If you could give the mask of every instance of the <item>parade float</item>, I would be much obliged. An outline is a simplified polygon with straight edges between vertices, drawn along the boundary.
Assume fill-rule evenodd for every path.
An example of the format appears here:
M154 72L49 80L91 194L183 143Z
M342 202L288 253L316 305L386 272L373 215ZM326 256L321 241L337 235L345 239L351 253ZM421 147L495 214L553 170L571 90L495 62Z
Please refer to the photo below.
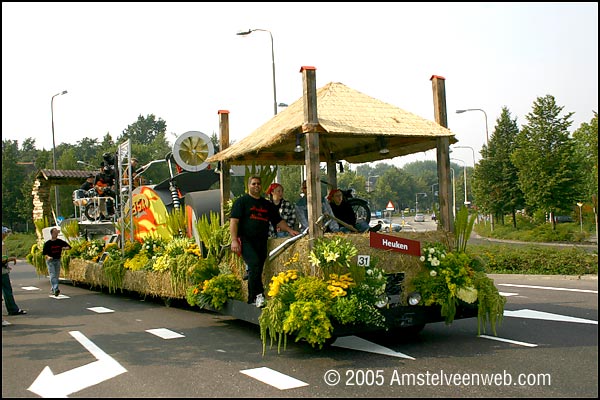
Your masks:
M225 314L260 325L263 345L285 346L288 337L305 341L318 348L342 336L371 331L402 336L419 332L427 323L444 322L450 325L455 319L477 318L476 332L481 333L490 324L493 333L503 316L504 300L476 260L469 256L465 248L473 223L465 207L453 219L449 204L449 143L456 141L452 133L442 126L359 93L341 84L329 84L317 91L314 86L314 67L303 67L304 96L247 137L229 147L228 111L220 111L220 152L213 155L213 147L206 135L193 131L179 137L167 162L175 164L176 172L166 181L155 186L141 186L133 190L131 184L119 188L120 214L112 224L114 231L97 239L84 234L94 222L70 221L60 228L73 247L63 258L64 275L74 284L106 289L111 292L127 291L165 299L185 299L192 306ZM347 234L325 232L330 216L321 214L321 161L327 165L327 183L336 188L336 166L340 161L363 162L391 158L434 148L438 149L438 177L440 181L440 223L438 231ZM274 165L305 165L308 188L309 227L300 236L284 239L269 239L269 255L263 275L267 301L263 308L246 303L247 281L242 280L243 260L231 252L228 216L232 198L230 191L230 165L246 165L246 176L260 174L266 187L274 178ZM122 177L129 167L130 145L124 142L115 154L117 176ZM45 273L43 259L35 245L29 257L41 275ZM439 77L433 76L434 92L443 97ZM439 112L442 101L433 102L438 105L436 116L445 118L445 112Z

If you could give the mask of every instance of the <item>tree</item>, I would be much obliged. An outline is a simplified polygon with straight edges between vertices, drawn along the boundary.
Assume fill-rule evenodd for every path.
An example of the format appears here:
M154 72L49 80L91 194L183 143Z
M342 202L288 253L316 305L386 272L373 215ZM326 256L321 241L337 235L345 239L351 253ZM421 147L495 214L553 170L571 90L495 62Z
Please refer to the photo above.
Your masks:
M517 146L510 159L518 169L519 186L523 192L526 204L534 212L538 210L549 212L554 230L555 226L554 216L557 211L570 211L580 195L576 191L580 186L582 174L577 164L578 158L575 152L575 142L569 135L568 129L572 123L569 119L574 114L570 112L563 116L559 116L564 108L557 105L554 97L550 95L543 97L538 97L533 105L533 111L526 116L527 122L517 137Z
M25 223L27 221L24 217L25 212L32 210L31 193L31 179L28 179L26 167L22 162L17 140L2 140L2 223L12 228L17 224ZM28 189L28 193L23 193L27 183L29 183ZM26 204L24 199L29 200L27 208L24 208ZM31 211L28 215L31 216Z
M149 144L160 138L161 134L164 140L164 135L166 132L166 122L160 118L157 121L155 115L150 114L144 117L140 114L137 119L137 121L127 127L117 139L118 142L122 142L129 138L132 143Z
M167 144L166 133L167 126L165 121L160 118L156 119L155 114L150 114L145 117L139 115L136 121L128 126L117 139L118 144L124 143L128 139L130 140L133 156L137 157L142 165L155 160L167 160L172 148ZM153 168L144 173L145 177L152 182L158 183L170 177L170 172L167 168L161 167L159 168Z
M378 180L377 185L373 194L373 201L375 209L384 209L389 201L392 201L394 205L397 209L402 209L408 207L414 203L414 198L417 188L414 177L406 172L402 169L392 166L383 173Z
M580 156L580 164L579 169L585 172L583 179L583 188L580 190L583 194L582 200L591 201L593 195L597 196L598 192L598 114L594 111L594 116L589 123L582 123L580 127L573 134L573 139L575 140L577 152Z
M507 107L503 107L500 116L497 120L495 129L489 144L489 148L484 148L482 152L484 156L473 173L472 190L478 200L478 205L483 212L491 212L495 219L504 222L504 215L510 212L513 216L513 224L516 228L516 211L525 207L523 194L518 184L517 168L510 159L510 155L515 150L517 136L519 132L516 119L511 119L511 114Z

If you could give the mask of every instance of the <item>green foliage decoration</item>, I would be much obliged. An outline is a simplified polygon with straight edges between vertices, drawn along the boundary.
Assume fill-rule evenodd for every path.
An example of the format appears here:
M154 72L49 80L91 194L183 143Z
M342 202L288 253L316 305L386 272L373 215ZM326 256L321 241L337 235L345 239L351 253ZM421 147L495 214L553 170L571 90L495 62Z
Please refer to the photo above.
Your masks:
M221 274L199 284L189 287L186 292L186 299L190 305L197 305L201 308L210 307L217 310L221 310L227 301L229 299L242 300L242 287L241 280L232 274Z
M47 276L48 274L47 263L46 265L45 257L42 252L43 250L38 243L32 244L31 250L29 254L27 254L26 258L29 263L34 266L36 270L36 274L39 276Z
M167 214L166 219L166 225L168 230L172 237L184 237L187 233L187 225L186 210L183 206L178 208L174 208Z
M227 253L231 240L228 220L222 227L220 224L220 217L218 213L211 211L209 217L206 215L202 215L197 221L196 225L199 237L206 250L206 256L213 256L220 262Z
M195 284L209 280L216 276L220 273L216 258L209 256L205 258L202 258L195 255L186 253L185 255L179 256L178 262L186 268L187 268L187 276L190 283Z
M458 252L465 252L466 250L467 244L471 234L476 217L476 214L472 214L469 218L469 213L467 207L462 206L456 215L454 224L455 242L455 250Z
M482 331L485 333L485 328L488 323L490 324L493 334L496 335L496 326L503 321L504 307L506 302L506 298L500 295L494 284L493 280L488 277L482 272L475 272L473 279L474 285L477 289L478 311L478 335L480 335Z
M144 252L140 252L134 255L130 258L127 258L124 264L124 268L133 271L145 270L150 263L147 254Z
M276 341L278 353L287 342L287 336L294 336L296 341L303 340L315 347L321 348L332 336L334 325L355 324L363 326L385 327L385 319L376 306L385 292L387 280L383 270L375 267L358 268L350 260L357 252L356 246L341 237L319 239L313 248L311 262L325 268L322 272L323 277L315 276L303 276L299 269L291 269L273 276L269 285L268 299L259 319L264 355L268 339L272 347ZM284 265L298 265L297 254Z
M341 236L336 236L333 238L316 238L309 256L309 260L313 266L319 268L322 272L324 277L328 277L331 273L342 274L348 271L353 261L353 259L358 253L356 246L349 240Z
M122 288L126 270L124 267L125 260L120 257L114 258L109 255L104 259L102 267L102 273L104 277L108 283L108 289L109 293L116 293L117 288L122 290Z
M68 243L71 243L72 240L79 237L79 222L76 220L68 220L70 221L66 221L61 224L61 231L63 235Z
M485 275L476 261L466 253L454 252L449 252L439 243L432 243L424 246L420 260L422 261L426 269L417 275L413 281L415 288L421 295L425 306L441 305L441 314L445 319L446 324L451 324L455 317L457 307L460 301L470 304L477 302L478 312L478 333L487 322L491 322L494 335L496 325L501 319L498 314L502 314L505 301L494 286L493 281Z

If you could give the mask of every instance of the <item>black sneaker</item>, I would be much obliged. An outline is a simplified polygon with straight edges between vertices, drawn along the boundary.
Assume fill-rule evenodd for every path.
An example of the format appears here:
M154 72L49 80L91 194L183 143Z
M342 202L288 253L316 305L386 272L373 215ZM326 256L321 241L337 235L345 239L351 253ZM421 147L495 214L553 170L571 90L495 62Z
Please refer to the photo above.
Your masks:
M57 289L54 293L54 296L57 297L59 296L60 292L61 291Z

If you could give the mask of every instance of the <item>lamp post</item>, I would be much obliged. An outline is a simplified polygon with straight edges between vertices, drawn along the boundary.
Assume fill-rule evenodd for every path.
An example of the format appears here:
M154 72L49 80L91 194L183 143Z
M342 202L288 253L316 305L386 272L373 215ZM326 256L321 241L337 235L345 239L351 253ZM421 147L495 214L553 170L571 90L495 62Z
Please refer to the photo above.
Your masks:
M377 178L380 176L378 175L369 175L367 181L367 191L369 194L372 190L371 189L371 178Z
M473 165L475 168L475 153L474 149L470 146L453 146L453 148L465 148L471 149L473 157Z
M456 113L459 114L470 111L481 111L484 115L485 119L486 137L486 146L489 152L489 139L488 124L488 120L487 113L482 109L476 108L478 109L466 109L456 110ZM494 221L493 214L491 213L489 214L490 224L490 228L493 233L494 227Z
M473 157L473 166L475 169L475 153L474 149L470 146L453 146L453 148L466 148L471 149ZM467 185L466 180L466 169L465 172L465 178L464 176L465 182L465 205L468 203L466 197L466 189Z
M415 216L418 212L418 195L424 195L422 196L427 197L427 194L424 192L418 192L420 193L416 193L415 198Z
M258 29L249 29L245 31L241 31L236 33L237 35L242 36L246 36L256 31L268 32L270 36L271 43L272 67L272 77L273 93L273 97L274 115L277 115L278 111L278 107L276 91L276 75L275 68L274 45L273 36L270 30L262 29L256 28ZM276 182L281 182L279 168L277 168L276 178ZM301 144L297 143L296 149L300 151L300 145ZM281 103L282 106L288 106L284 103Z
M486 144L489 148L489 143L488 124L488 120L486 112L482 109L463 109L459 110L456 110L456 113L459 114L470 111L479 111L483 112L485 117L486 135Z
M97 168L93 165L89 163L79 160L75 161L79 164L95 169Z
M453 168L451 167L450 166L452 184L453 188L453 196L452 194L453 200L453 217L455 217L456 209L456 198L455 179L454 175L455 173Z
M52 96L51 101L51 114L52 130L53 152L53 169L55 170L57 169L56 158L55 133L54 135L54 123L53 102L55 97L61 95L67 94L66 90L58 93ZM56 216L58 217L60 213L59 210L59 198L58 187L59 186L55 185L55 204Z
M439 187L439 183L435 183L431 185L432 195L432 209L435 209L435 202L436 192L434 191L434 187L437 186Z
M263 29L249 29L246 31L241 31L237 33L237 35L244 36L251 34L252 32L259 31L268 32L270 36L271 43L272 63L272 77L273 89L274 111L274 115L277 115L277 110L278 106L276 92L276 78L275 67L274 48L273 35L269 30Z
M468 201L467 194L467 178L466 167L466 163L464 160L453 158L451 158L451 160L460 161L463 163L464 179L464 204L466 206L471 203Z
M580 232L584 231L583 230L582 221L582 208L583 204L582 202L578 202L577 205L579 207L580 223Z

